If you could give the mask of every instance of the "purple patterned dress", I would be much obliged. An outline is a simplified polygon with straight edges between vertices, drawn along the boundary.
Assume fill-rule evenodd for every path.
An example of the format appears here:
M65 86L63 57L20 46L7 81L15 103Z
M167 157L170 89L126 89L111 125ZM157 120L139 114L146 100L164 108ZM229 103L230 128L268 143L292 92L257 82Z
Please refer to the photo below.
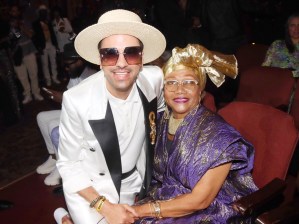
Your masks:
M181 223L185 224L196 223L225 223L228 218L236 215L230 204L237 199L257 190L252 178L250 172L253 167L254 151L253 146L241 137L239 133L229 125L219 116L211 112L203 106L199 106L188 114L178 128L174 139L170 148L167 149L167 139L168 121L162 117L158 125L158 132L154 163L153 179L148 196L139 203L144 203L151 200L167 200L186 193L190 193L197 183L208 170L225 163L232 162L232 166L227 178L215 199L208 208L180 218L165 218L161 219L149 218L144 218L137 223Z

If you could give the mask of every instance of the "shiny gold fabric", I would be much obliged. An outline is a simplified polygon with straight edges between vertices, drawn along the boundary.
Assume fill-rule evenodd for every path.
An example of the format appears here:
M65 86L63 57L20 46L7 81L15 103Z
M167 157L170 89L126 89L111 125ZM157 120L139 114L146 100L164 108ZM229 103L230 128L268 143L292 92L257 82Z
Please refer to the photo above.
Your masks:
M188 44L186 48L181 48L177 47L172 50L172 55L166 63L163 68L164 73L165 77L170 73L177 70L189 68L194 70L198 75L201 87L204 88L206 80L206 73L213 83L218 87L222 85L225 80L225 75L235 79L238 73L237 65L237 61L234 55L225 55L218 52L213 52L200 45L196 44Z

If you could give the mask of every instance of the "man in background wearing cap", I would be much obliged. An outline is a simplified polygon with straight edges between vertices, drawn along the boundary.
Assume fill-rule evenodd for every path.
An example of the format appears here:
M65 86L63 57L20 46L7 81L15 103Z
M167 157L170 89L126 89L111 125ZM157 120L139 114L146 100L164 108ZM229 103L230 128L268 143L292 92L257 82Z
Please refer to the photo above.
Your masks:
M57 166L62 178L64 194L71 217L75 223L133 223L137 215L131 207L137 197L143 198L147 192L151 179L151 168L153 157L155 140L157 111L164 110L163 85L163 75L161 69L156 66L143 66L159 57L165 50L166 42L162 33L155 28L142 22L139 16L132 12L125 10L113 10L105 13L99 18L98 23L88 27L78 34L75 41L76 50L84 59L95 64L99 64L102 70L64 93L63 97L61 119L59 127L60 134Z
M59 125L61 110L51 110L40 112L37 116L37 122L40 129L42 135L45 141L49 156L46 162L41 165L37 167L37 173L42 174L49 174L44 181L45 184L51 186L60 184L60 176L56 166L57 150L51 140L51 133L53 129ZM74 47L74 43L69 43L64 46L63 59L64 61L65 69L69 74L70 78L67 87L69 89L76 85L86 78L93 74L97 72L95 69L89 67L87 62L78 55ZM49 99L50 99L58 103L62 103L62 91L55 91L57 90L43 88L44 92L48 95Z

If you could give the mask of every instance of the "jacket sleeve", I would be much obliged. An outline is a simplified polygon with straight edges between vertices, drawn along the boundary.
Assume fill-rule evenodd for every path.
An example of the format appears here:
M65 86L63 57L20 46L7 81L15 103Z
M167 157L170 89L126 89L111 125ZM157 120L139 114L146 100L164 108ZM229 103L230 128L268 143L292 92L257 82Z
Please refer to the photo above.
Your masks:
M72 102L72 98L68 96L68 90L64 94L63 99L61 117L59 128L60 138L59 143L59 147L58 152L59 158L57 162L57 166L60 174L63 180L64 190L71 193L77 192L92 185L90 178L88 174L82 166L81 160L84 155L84 141L81 120L74 104Z
M263 64L262 62L262 66L271 66L273 58L273 54L274 56L276 49L275 51L277 43L275 40L269 47L266 53L266 54Z

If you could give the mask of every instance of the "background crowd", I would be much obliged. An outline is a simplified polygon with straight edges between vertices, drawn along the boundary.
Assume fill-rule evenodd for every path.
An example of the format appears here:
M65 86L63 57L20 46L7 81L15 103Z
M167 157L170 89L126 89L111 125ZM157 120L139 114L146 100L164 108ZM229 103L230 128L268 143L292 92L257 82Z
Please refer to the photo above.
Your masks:
M284 25L288 16L299 8L297 0L265 0L261 1L251 0L199 0L167 0L163 1L151 0L125 0L105 0L47 1L35 0L29 1L17 0L15 1L1 1L0 5L1 15L1 27L0 36L2 40L1 49L1 85L2 97L0 103L2 122L9 124L16 122L22 114L23 105L35 100L44 100L40 91L40 87L60 84L60 82L69 78L64 73L61 56L63 51L63 45L70 42L74 36L87 26L96 22L100 15L109 10L119 8L128 9L137 13L143 21L159 29L165 36L167 40L167 50L170 51L174 47L183 47L190 43L201 44L209 49L233 55L241 44L254 42L269 45L275 40L284 38ZM224 95L230 89L236 88L235 81L230 80L218 90L207 82L207 90L216 95L216 101L230 101L232 97L218 99L217 95ZM22 46L22 55L19 47L25 40L26 46Z

